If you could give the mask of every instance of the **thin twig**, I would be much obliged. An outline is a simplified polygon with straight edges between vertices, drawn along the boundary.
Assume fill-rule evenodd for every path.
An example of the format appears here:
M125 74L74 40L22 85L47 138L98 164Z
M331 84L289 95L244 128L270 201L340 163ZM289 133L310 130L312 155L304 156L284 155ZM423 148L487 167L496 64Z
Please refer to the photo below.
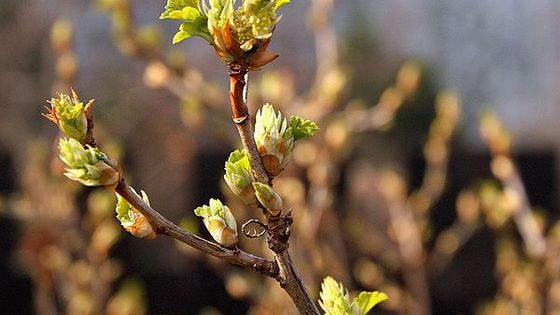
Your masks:
M265 170L256 146L254 138L254 131L247 105L248 79L248 67L235 64L231 64L229 73L230 83L230 100L233 116L232 118L236 125L244 148L249 156L250 165L256 180L263 183L270 184L270 180Z
M189 233L182 229L145 203L131 188L122 178L115 190L118 194L128 201L131 205L149 219L150 223L156 232L167 235L179 241L210 255L217 257L227 262L254 270L264 275L274 278L278 277L278 268L275 262L267 259L255 256L238 249L231 250Z

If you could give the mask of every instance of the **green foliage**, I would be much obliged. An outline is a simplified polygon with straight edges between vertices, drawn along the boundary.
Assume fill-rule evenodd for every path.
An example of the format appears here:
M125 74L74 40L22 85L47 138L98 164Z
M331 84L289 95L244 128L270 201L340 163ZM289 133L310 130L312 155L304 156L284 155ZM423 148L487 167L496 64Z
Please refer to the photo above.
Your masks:
M275 9L277 10L284 6L285 5L291 2L289 1L291 0L276 0L275 3Z
M209 205L204 205L195 209L194 212L196 215L205 219L216 217L226 220L226 214L229 210L228 206L223 205L221 201L217 199L210 199Z
M207 22L205 18L197 18L197 19L180 24L179 31L173 36L173 44L176 44L182 41L191 37L196 36L202 38L210 43L212 42L211 36L209 34L206 28L206 24Z
M189 16L189 11L201 12L200 1L196 0L168 0L166 5L164 8L164 12L161 14L160 19L190 19L186 17Z
M290 119L290 123L295 141L301 140L301 139L313 136L315 132L319 130L319 128L316 123L310 120L303 119L297 116L292 116Z
M208 18L202 9L198 0L168 0L163 13L161 14L160 19L171 19L184 20L185 22L180 25L179 30L173 37L173 43L175 44L193 36L197 36L202 38L211 43L212 41L208 27L207 29Z
M374 306L388 298L386 294L381 292L368 292L364 291L359 294L359 296L350 301L349 293L345 287L331 277L326 277L323 281L320 296L321 300L319 302L321 308L325 311L325 315L366 315Z
M117 214L116 216L119 221L123 224L133 222L129 213L132 208L128 201L124 199L124 198L117 194L116 193L117 201L115 209L115 210Z
M227 23L229 23L235 37L244 51L249 51L258 40L270 38L275 24L280 21L275 12L290 0L245 0L239 8L235 8L236 0L211 0L207 3L196 0L168 0L160 19L174 19L184 21L172 40L174 44L194 36L201 37L215 46L221 46L220 39L216 44L212 34L216 30L223 31Z
M357 308L358 314L366 314L376 305L388 299L388 297L385 293L376 291L370 292L363 291L357 296L359 297L354 298L353 303L354 308Z
M258 150L266 170L269 175L276 176L287 166L293 150L295 141L311 136L319 129L316 123L296 116L292 116L289 122L284 118L280 112L276 112L271 104L267 103L257 112L254 135Z

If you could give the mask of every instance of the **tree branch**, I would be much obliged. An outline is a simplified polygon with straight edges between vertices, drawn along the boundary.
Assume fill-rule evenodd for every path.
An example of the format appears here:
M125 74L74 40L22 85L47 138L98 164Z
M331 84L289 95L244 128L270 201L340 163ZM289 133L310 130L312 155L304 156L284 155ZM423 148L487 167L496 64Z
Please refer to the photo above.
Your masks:
M151 225L158 234L164 234L203 252L221 259L230 263L251 269L272 278L277 278L279 271L277 264L273 261L250 254L238 249L231 250L189 233L182 229L145 203L131 188L122 177L115 190L116 192L125 199L136 209L149 219Z
M293 220L290 213L285 215L269 217L269 229L268 246L274 252L274 256L279 268L279 273L277 279L280 285L287 293L293 301L297 308L300 314L311 315L319 315L319 312L315 304L312 300L302 280L301 276L295 268L288 250L290 233L290 226Z

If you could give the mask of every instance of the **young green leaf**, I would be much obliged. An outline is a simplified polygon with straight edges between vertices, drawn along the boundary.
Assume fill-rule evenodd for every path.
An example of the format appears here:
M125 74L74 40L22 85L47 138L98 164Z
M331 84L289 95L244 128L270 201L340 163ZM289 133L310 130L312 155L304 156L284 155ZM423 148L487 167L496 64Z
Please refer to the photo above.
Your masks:
M179 10L167 11L167 10L162 13L160 17L160 19L169 19L190 20L194 20L201 16L201 12L196 8L192 7L184 7L183 9Z
M301 139L313 136L314 134L319 128L316 123L310 120L303 119L297 116L292 116L290 119L290 123L295 141L301 140Z
M203 38L211 44L212 40L207 30L206 25L206 20L203 18L199 18L193 21L188 21L180 25L179 30L175 35L173 39L173 44L178 43L193 36L197 36Z
M280 9L283 6L291 2L289 1L291 0L276 0L275 5L275 10L276 10Z
M368 313L375 305L388 299L388 297L385 293L376 291L370 292L363 291L357 297L353 299L353 303L354 307L358 310L359 314L363 314L364 315Z
M203 13L200 7L200 2L197 0L168 0L166 6L164 7L165 11L161 14L160 19L186 19L188 18L179 17L185 14L189 15L193 14L193 9L199 16Z

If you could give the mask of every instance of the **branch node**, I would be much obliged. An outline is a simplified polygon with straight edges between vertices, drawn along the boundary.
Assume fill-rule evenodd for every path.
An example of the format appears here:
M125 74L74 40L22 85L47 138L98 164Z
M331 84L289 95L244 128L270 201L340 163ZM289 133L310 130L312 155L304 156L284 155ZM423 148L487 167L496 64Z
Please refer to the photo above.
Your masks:
M238 125L243 123L246 120L250 118L251 117L247 114L244 115L240 117L232 117L233 122Z
M290 210L286 214L278 216L274 216L269 219L268 228L269 236L267 240L268 246L273 252L278 253L284 252L288 249L289 245L289 240L291 231L290 227L293 221Z

